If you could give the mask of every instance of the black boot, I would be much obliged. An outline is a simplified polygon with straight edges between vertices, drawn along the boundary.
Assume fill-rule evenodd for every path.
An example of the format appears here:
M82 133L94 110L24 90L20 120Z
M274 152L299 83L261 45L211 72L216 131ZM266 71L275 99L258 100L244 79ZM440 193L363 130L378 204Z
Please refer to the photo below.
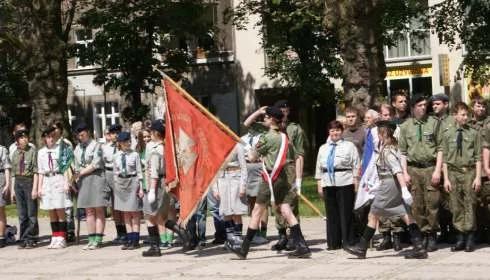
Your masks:
M417 224L413 223L408 226L410 237L411 235L411 241L413 245L413 250L406 255L405 256L406 259L424 259L428 258L428 255L424 245L421 232Z
M465 252L473 252L475 249L475 232L469 232L467 235L466 245L465 248Z
M235 240L225 242L225 247L230 251L237 255L240 259L244 260L247 256L249 251L251 240L252 242L253 238L257 232L257 230L248 228L246 236L241 244L237 244Z
M146 252L145 250L142 254L143 257L159 257L161 256L160 245L159 247L160 239L157 225L156 226L148 227L149 237L150 243L150 247Z
M6 239L4 238L0 238L0 248L4 248L7 244Z
M452 248L451 246L451 251L456 252L454 251L459 251L464 250L466 246L465 241L465 236L462 232L458 232L457 236L456 237L456 243Z
M183 243L183 250L186 251L192 250L194 246L193 245L192 239L187 231L183 228L179 226L176 222L172 220L168 220L165 224L165 227L171 230L177 234L182 241Z
M374 235L375 231L375 229L368 226L366 226L363 236L360 239L359 243L354 246L344 246L344 250L349 253L358 257L362 259L366 258L366 254L368 246L370 241Z
M376 249L378 251L382 251L390 249L394 248L393 247L393 245L391 237L391 232L389 231L383 233L383 239L381 243L380 243Z
M428 234L428 241L427 246L426 248L428 252L433 252L438 250L437 245L437 234L436 232L432 232Z
M294 243L295 250L292 252L288 254L288 258L308 258L311 256L311 252L307 245L303 235L299 224L296 224L290 228L291 232L291 236L295 244Z
M112 244L117 245L123 245L127 243L127 235L126 226L123 224L117 224L116 227L117 236L112 242Z
M422 233L422 246L426 249L427 249L428 241L428 234L429 233L426 232Z
M287 245L288 241L286 233L286 229L285 228L283 229L279 229L279 239L271 248L271 250L276 251L280 251L285 250Z
M393 235L393 247L395 251L400 251L402 250L401 241L401 234L398 232L394 232Z

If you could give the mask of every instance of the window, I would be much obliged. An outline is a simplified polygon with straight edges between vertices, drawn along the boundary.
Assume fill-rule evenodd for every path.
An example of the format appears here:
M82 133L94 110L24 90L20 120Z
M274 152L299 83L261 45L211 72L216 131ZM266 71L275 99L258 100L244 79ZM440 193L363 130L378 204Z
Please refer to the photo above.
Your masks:
M410 93L410 95L420 93L422 93L428 96L432 95L432 77L408 77L410 78L394 79L389 79L385 80L385 85L390 97L393 92L400 90L404 90Z
M385 59L415 58L425 58L430 55L431 50L430 45L430 35L429 30L425 28L420 20L416 19L413 19L409 26L411 31L404 33L401 38L397 41L396 46L391 47L385 46Z
M79 30L75 30L75 42L77 45L81 45L85 47L80 49L79 48L79 53L84 52L85 50L88 46L93 40L93 36L92 31L91 29L77 29ZM78 69L82 69L91 68L94 66L92 65L84 65L83 67L80 58L80 56L76 56L76 68Z
M94 107L93 116L94 138L98 139L99 138L104 138L104 131L111 125L120 123L120 118L119 107L117 102L107 102L105 108L103 103L96 103Z

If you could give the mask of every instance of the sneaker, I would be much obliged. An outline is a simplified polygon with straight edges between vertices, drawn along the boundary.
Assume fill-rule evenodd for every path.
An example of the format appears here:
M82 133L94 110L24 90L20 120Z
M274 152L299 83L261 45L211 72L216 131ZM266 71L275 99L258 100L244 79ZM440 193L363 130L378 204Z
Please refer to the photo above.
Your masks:
M101 248L101 243L97 242L93 242L93 243L89 245L88 250L95 250Z
M53 247L58 241L58 237L53 237L55 236L51 237L51 241L49 245L48 244L47 249L53 249Z
M92 242L90 242L86 244L82 249L83 250L91 250L90 247L92 246Z
M52 249L61 249L66 248L66 241L63 237L59 237L57 240L57 242L53 245Z
M159 246L161 248L159 249L167 250L173 247L172 246L169 242L161 242Z

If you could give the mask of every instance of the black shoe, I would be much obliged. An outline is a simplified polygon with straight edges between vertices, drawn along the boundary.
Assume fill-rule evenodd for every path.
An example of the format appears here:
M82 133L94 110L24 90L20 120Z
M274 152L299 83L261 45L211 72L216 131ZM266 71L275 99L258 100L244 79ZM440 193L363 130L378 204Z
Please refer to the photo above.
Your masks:
M426 232L422 233L423 235L422 244L423 248L425 248L426 249L428 245L428 235L430 235ZM414 244L413 244L414 246L416 245Z
M153 243L147 251L142 252L142 256L145 257L159 257L163 254L161 254L160 247L156 244Z
M405 254L405 259L424 259L428 258L428 255L423 242L424 241L419 238L412 238L413 248L406 256Z
M165 223L165 227L171 230L177 234L181 240L183 244L183 250L186 251L192 250L197 244L197 243L193 245L192 243L191 236L185 229L178 225L175 221L169 220Z
M215 238L211 243L214 245L220 245L225 243L225 240L224 240L220 238Z
M288 258L308 258L311 256L311 252L309 248L307 246L299 245L298 245L294 251L288 254Z
M240 259L244 260L247 256L249 251L250 245L250 241L246 237L240 245L236 243L232 240L225 242L225 248L237 255Z
M288 242L287 236L283 234L281 234L279 235L279 239L271 248L271 250L276 251L281 251L286 249Z
M133 241L131 242L130 242L127 248L127 250L134 250L139 248L140 247L139 245L139 241Z
M394 232L393 235L393 249L396 251L401 251L402 249L401 241L401 237L399 232Z
M293 241L291 237L289 240L288 238L288 242L287 242L285 250L288 251L293 251L297 249L296 247L297 247L294 243L294 239Z
M451 251L455 252L456 251L460 251L464 250L466 246L465 241L465 237L463 233L458 233L457 235L457 239L456 243L452 248L451 246Z
M427 248L427 252L433 252L438 250L437 243L437 233L429 233L428 236L428 240L426 250Z
M34 241L30 240L29 240L25 242L25 249L32 249L36 247L36 245Z
M128 249L131 245L131 241L127 241L126 243L122 245L121 250L128 250Z
M364 259L366 258L367 248L364 247L359 244L352 246L348 246L344 247L344 250L349 253L358 257L359 258Z
M391 232L387 232L383 233L383 239L381 243L380 243L376 249L376 251L382 251L386 250L391 249L393 248L393 244L391 238Z
M474 232L470 232L467 234L467 238L465 246L465 252L473 252L475 249L475 236Z
M7 244L6 240L7 239L3 238L1 239L0 240L0 248L4 248Z
M117 236L112 242L113 245L125 245L127 243L127 239L126 236Z
M75 242L75 234L73 232L69 232L67 233L66 242L70 243Z
M25 249L27 244L27 242L25 241L20 241L18 245L18 249Z

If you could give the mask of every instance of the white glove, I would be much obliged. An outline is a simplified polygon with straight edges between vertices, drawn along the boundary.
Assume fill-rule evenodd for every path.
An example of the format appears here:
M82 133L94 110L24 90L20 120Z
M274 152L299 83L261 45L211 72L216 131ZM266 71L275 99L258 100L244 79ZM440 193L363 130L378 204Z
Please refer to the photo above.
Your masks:
M154 188L150 188L149 192L148 193L148 201L149 203L153 203L156 199L155 190Z
M404 202L408 205L411 205L413 203L413 199L411 193L408 191L407 187L402 187L402 198Z
M301 195L301 188L302 182L302 178L296 178L295 181L295 186L294 186L298 195Z

